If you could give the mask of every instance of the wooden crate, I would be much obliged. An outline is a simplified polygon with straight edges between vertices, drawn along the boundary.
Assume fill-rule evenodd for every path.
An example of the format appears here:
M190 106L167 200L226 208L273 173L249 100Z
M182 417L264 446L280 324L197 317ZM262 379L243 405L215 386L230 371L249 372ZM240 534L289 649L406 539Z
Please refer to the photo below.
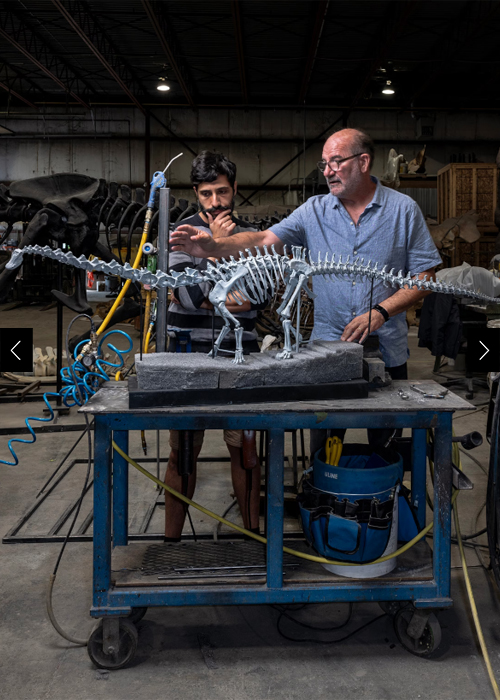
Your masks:
M478 229L484 233L493 233L499 231L494 222L495 209L497 204L497 189L498 169L495 163L452 163L438 171L438 223L442 223L446 219L452 217L459 217L473 209L479 214Z
M451 252L451 267L460 266L464 261L473 266L477 266L487 268L489 262L495 253L495 238L490 236L482 236L479 240L473 243L468 243L460 238L456 238L454 244L454 248Z

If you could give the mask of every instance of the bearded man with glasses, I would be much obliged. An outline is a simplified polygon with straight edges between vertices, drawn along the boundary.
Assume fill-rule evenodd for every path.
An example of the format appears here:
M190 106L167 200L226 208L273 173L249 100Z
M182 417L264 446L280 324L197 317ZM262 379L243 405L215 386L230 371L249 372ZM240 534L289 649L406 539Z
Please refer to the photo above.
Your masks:
M406 273L410 271L416 277L433 277L435 266L442 262L433 242L421 211L415 201L406 195L381 185L377 178L370 174L375 152L373 139L361 129L342 129L326 139L318 166L326 178L330 194L311 197L287 218L265 231L239 233L228 238L215 239L201 230L188 226L180 226L172 235L173 250L183 250L200 257L227 257L249 247L274 244L277 251L282 252L284 244L303 246L309 250L314 261L319 254L354 259L359 257ZM387 368L394 380L407 378L407 359L408 355L406 310L429 293L414 288L394 290L376 281L373 288L373 302L370 310L371 284L369 280L336 279L314 276L313 282L315 298L313 339L336 340L364 343L370 325L370 334L378 336L380 349Z

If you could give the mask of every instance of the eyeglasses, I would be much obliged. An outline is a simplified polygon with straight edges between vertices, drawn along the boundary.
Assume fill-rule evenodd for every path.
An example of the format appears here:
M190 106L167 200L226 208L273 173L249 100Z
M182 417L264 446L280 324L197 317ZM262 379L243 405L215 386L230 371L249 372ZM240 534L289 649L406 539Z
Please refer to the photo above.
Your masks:
M322 172L325 172L327 165L334 172L338 171L342 163L358 156L362 155L364 153L359 153L340 159L332 159L327 162L323 160L319 161L317 164L318 169Z

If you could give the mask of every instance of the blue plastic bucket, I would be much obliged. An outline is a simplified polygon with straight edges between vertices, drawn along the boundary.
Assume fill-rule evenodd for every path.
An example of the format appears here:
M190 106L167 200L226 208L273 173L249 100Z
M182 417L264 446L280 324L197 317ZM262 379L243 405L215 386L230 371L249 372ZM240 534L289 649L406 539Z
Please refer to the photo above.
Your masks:
M344 445L338 467L325 463L325 448L318 451L314 458L312 483L299 499L299 503L306 538L319 553L327 558L356 563L368 562L397 550L398 536L398 490L403 478L404 469L401 456L392 450L381 448L375 451L367 445ZM323 564L326 569L340 575L356 578L369 578L387 573L396 567L396 557L386 561L362 566L346 566Z
M349 445L344 445L342 455L337 466L328 465L325 461L325 452L323 447L315 454L313 465L313 481L315 488L328 493L333 493L342 498L346 497L351 501L358 497L375 496L383 495L402 482L404 470L403 463L401 456L392 450L381 448L375 452L367 445Z

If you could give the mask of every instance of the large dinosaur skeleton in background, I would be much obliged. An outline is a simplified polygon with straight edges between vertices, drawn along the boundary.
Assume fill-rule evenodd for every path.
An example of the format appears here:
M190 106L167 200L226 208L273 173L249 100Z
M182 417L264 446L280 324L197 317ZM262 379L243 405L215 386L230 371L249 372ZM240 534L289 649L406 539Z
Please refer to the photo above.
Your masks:
M404 275L402 271L387 270L387 266L380 267L379 263L356 258L351 262L349 257L344 261L339 257L318 254L317 261L313 261L307 250L297 246L292 247L292 258L287 257L286 250L279 255L271 245L271 252L264 246L264 255L257 247L254 254L250 249L240 253L239 260L233 257L211 265L205 270L186 269L181 272L173 271L153 273L143 268L135 269L127 263L122 265L115 261L88 260L83 254L78 258L71 253L34 245L15 250L7 266L11 270L20 267L24 254L38 254L81 269L115 275L157 288L177 288L209 281L214 285L208 297L218 313L222 316L224 324L212 350L213 357L217 355L223 340L233 325L236 341L234 363L244 362L242 342L243 329L237 317L231 314L225 306L229 294L239 303L244 299L257 304L275 295L283 282L285 288L277 311L284 331L284 346L277 359L286 359L292 356L292 335L294 336L296 352L299 352L301 337L299 332L300 322L300 303L302 291L311 298L316 297L307 284L310 278L316 276L329 276L359 278L382 282L385 287L416 289L455 295L489 303L500 303L500 298L494 298L464 287L412 276L411 271ZM292 327L292 318L295 307L297 308L297 328Z
M128 230L126 262L131 258L132 235L137 228L141 230L147 208L144 188L135 188L135 200L130 186L113 182L108 185L104 180L77 173L58 173L14 182L8 187L0 184L0 221L7 224L4 234L0 233L0 245L9 238L15 223L27 224L18 244L19 249L32 245L45 245L50 242L59 246L67 245L75 255L96 256L107 262L114 260L121 262L122 231ZM86 297L85 274L83 270L77 270L75 276L75 292L71 297L59 290L53 290L53 295L67 307L78 313L91 311ZM16 279L16 272L10 271L3 262L0 266L0 298L7 294ZM128 317L139 314L140 306L128 299ZM111 252L110 233L116 234L118 257ZM99 242L99 233L104 226L108 247ZM152 235L157 222L158 210L151 221L150 230Z
M103 180L76 173L60 173L52 175L32 178L11 183L10 188L2 187L0 193L0 221L8 223L2 241L9 236L15 222L24 222L28 224L19 241L19 248L35 244L46 244L51 241L61 246L66 243L76 255L84 254L87 258L91 254L110 262L116 257L104 246L99 243L99 232L97 222L102 205L106 199L107 185ZM53 295L74 311L89 311L85 290L85 272L76 271L75 280L75 294L71 297L58 290L53 291ZM0 297L10 289L16 277L5 264L0 270Z

